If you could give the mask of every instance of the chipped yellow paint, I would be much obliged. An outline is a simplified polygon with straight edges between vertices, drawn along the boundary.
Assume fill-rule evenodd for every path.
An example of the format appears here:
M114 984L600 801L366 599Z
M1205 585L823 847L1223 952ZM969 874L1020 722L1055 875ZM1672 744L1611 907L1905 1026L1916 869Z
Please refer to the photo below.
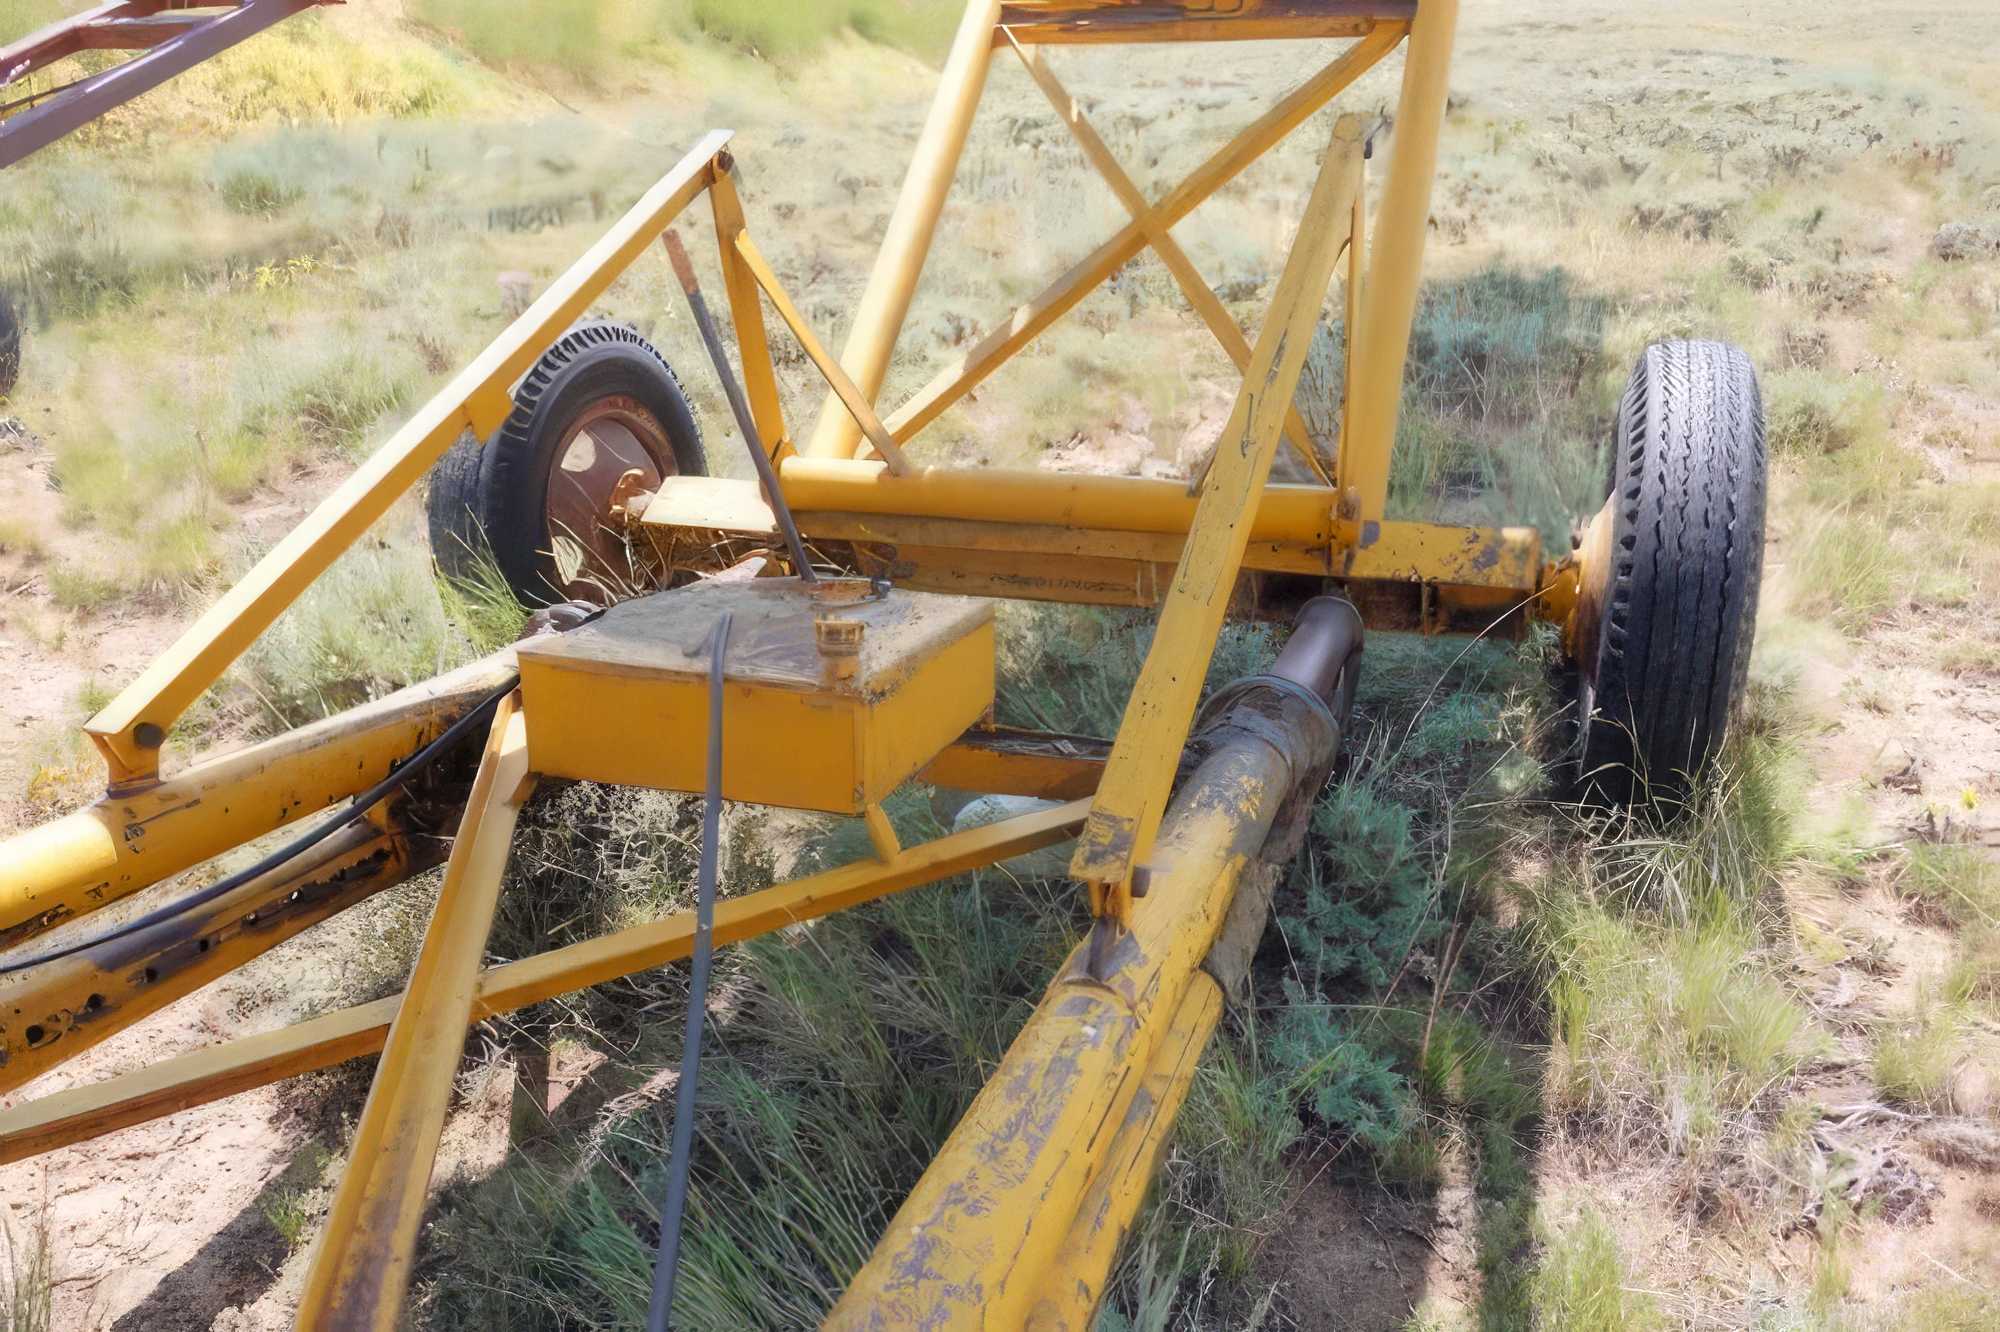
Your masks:
M1084 1195L1071 1228L1053 1263L1045 1294L1035 1302L1026 1322L1031 1332L1064 1332L1091 1326L1121 1244L1128 1233L1155 1175L1175 1120L1189 1090L1202 1053L1220 1017L1223 993L1207 973L1197 973L1157 1046L1152 1062L1104 1156L1104 1163Z
M1259 740L1218 748L1189 779L1162 829L1145 908L1102 954L1103 973L1091 975L1089 942L1073 953L998 1067L907 1199L826 1325L840 1330L911 1327L1018 1329L1052 1286L1076 1218L1186 994L1221 927L1238 883L1253 861L1297 775L1277 749Z
M432 1168L473 1007L478 976L518 812L532 787L525 725L516 694L502 700L458 831L431 921L392 1027L305 1281L297 1326L304 1332L392 1332L400 1325Z
M0 981L0 1093L9 1092L285 941L309 926L436 863L441 853L435 837L408 838L363 821L333 834L310 853L181 918Z
M86 914L368 788L508 676L512 654L504 653L316 723L220 757L204 760L154 785L106 796L88 807L0 842L0 941L17 942L64 919Z

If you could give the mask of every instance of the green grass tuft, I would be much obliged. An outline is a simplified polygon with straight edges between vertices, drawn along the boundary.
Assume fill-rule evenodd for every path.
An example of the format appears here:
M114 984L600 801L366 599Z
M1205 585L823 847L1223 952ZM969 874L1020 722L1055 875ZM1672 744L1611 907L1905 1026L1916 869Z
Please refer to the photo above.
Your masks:
M1542 1254L1530 1287L1533 1327L1557 1332L1644 1332L1666 1326L1651 1295L1633 1288L1617 1239L1602 1217L1594 1212L1586 1212L1560 1230L1552 1228L1543 1236Z

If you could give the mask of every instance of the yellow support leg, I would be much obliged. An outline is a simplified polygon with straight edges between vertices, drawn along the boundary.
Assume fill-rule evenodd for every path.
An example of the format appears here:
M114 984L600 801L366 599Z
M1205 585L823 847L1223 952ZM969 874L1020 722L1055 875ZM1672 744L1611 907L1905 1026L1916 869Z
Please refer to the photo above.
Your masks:
M1392 142L1392 159L1373 230L1373 250L1350 362L1353 368L1339 471L1342 486L1353 492L1361 546L1370 545L1384 514L1409 339L1417 302L1439 136L1446 107L1450 58L1459 0L1422 0L1412 26Z
M1188 734L1208 661L1224 621L1284 420L1351 217L1350 203L1359 185L1361 130L1357 117L1342 116L1334 133L1230 419L1223 430L1151 648L1133 691L1071 867L1073 876L1091 885L1094 914L1129 922L1133 870L1145 862Z
M1000 0L968 0L940 78L939 90L922 129L871 275L858 306L839 362L868 400L878 397L981 97L990 63L993 35L1001 10ZM828 393L805 453L827 457L852 458L861 438L860 427L837 393Z
M393 1025L307 1277L300 1307L299 1329L394 1331L399 1326L432 1168L476 992L480 967L519 810L532 787L524 721L512 696L500 705L415 968Z

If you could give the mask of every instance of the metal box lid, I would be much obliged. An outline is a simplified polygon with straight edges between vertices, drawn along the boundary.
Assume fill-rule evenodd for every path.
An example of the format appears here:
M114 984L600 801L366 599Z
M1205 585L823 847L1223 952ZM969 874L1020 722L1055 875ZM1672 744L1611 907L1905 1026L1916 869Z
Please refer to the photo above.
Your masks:
M815 587L790 578L715 580L621 603L597 619L568 632L524 641L516 649L520 660L604 674L707 678L713 628L725 610L733 615L724 673L730 683L832 691L862 698L877 698L893 689L911 670L992 619L991 603L975 598L888 589L857 579L824 580Z
M723 612L734 614L724 668L723 792L729 799L847 813L860 812L921 769L991 709L994 696L994 639L991 604L972 598L877 588L861 580L839 580L815 590L790 579L715 580L621 604L579 629L518 644L531 767L547 776L687 791L704 787L711 638Z

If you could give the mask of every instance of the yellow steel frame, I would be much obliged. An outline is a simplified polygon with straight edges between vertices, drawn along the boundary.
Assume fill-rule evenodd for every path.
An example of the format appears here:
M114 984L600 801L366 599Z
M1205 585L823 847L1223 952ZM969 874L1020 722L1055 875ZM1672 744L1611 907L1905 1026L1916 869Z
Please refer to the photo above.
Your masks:
M1000 732L972 732L930 764L930 780L1068 799L1056 808L905 849L876 807L867 816L876 858L719 904L715 937L725 944L1081 834L1073 865L1100 917L835 1312L834 1325L875 1326L910 1315L962 1325L1078 1327L1089 1318L1221 1006L1220 992L1199 969L1292 784L1288 758L1256 747L1207 773L1197 799L1167 803L1205 665L1244 571L1343 580L1358 604L1413 592L1427 628L1521 609L1566 621L1590 614L1589 588L1572 563L1546 566L1531 532L1390 522L1384 513L1458 0L970 0L840 358L823 348L749 235L723 130L702 139L522 315L85 727L110 769L105 801L0 846L0 939L20 938L155 882L367 785L507 672L505 659L267 746L163 778L161 747L189 704L467 430L488 437L512 409L512 387L545 350L697 197L708 196L748 402L789 503L813 538L902 544L932 581L962 569L972 590L1005 592L1016 575L1038 595L1162 605L1159 630L1115 742L1063 759ZM522 717L511 699L498 710L407 993L0 1111L0 1161L14 1160L345 1058L381 1051L382 1061L307 1284L301 1326L392 1327L399 1313L456 1055L469 1022L688 954L694 927L686 914L490 970L479 969L515 817L533 782ZM1212 463L1194 484L919 466L909 441L1126 263L1150 247L1244 379ZM877 401L996 50L1012 50L1129 215L1130 221L891 411ZM1116 160L1038 48L1050 43L1352 37L1353 43L1153 201ZM63 1027L9 1051L2 1091L419 863L393 801L301 863L239 889L145 955L166 958L193 941L208 958L150 991L91 952L8 981L6 995ZM1366 238L1359 122L1338 121L1263 328L1252 345L1171 233L1174 225L1408 38L1389 173ZM1323 456L1292 401L1300 366L1344 245L1348 396L1337 450ZM788 435L762 311L767 299L830 389L803 449ZM717 530L755 530L757 505L720 481L662 491L656 509L706 494L747 519L707 520ZM1287 439L1317 484L1268 485L1274 454ZM1103 586L1051 572L1063 564L1104 573Z

